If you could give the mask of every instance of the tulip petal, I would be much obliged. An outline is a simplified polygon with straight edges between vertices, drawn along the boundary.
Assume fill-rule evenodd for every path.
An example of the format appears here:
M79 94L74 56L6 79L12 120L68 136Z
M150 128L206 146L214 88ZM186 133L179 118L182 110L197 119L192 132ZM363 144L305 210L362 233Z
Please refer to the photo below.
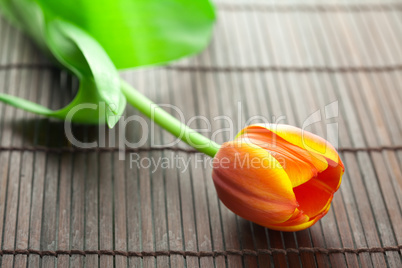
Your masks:
M322 172L317 174L317 180L325 184L329 191L333 193L337 191L340 186L341 182L341 179L344 172L344 168L343 164L339 158L338 164L328 159L329 166L326 170Z
M298 225L305 223L311 220L310 219L302 210L296 209L294 213L290 219L283 223L281 223L281 226L285 226Z
M310 221L296 225L283 226L281 225L273 225L265 226L268 228L274 230L286 232L294 232L306 229L310 227L318 221L319 220L312 220Z
M314 178L309 181L293 189L297 200L299 204L299 209L303 211L309 218L315 217L327 209L331 202L333 197L333 193L332 189L328 188L326 184L325 184L317 178Z
M321 156L315 157L308 151L294 145L283 139L275 134L264 128L259 127L257 128L247 128L242 135L236 139L252 143L261 147L267 150L281 163L288 175L292 183L292 186L295 187L317 176L318 172L325 170L328 166L327 160Z
M330 206L328 206L324 211L315 217L309 220L310 221L295 223L297 222L289 223L288 222L278 225L274 225L266 226L269 228L275 230L289 232L301 231L310 227L313 225L324 216L326 215L329 210Z
M279 136L290 143L291 143L310 152L315 156L322 156L331 160L338 163L339 159L338 154L333 146L329 142L322 138L312 133L293 126L281 124L257 124L249 126L242 130L241 134L254 128L265 128Z
M298 205L288 176L285 171L276 159L265 150L255 145L243 142L234 141L223 144L221 148L214 159L213 180L220 199L225 205L235 213L244 218L265 226L284 222L290 218L293 214Z
M344 170L344 166L338 155L336 162L328 158L323 157L319 155L312 156L310 152L302 148L296 146L288 142L267 129L258 126L247 128L241 136L236 139L241 140L245 140L257 145L271 152L276 159L282 164L290 179L294 188L306 182L312 178L318 177L318 180L324 182L330 188L329 191L334 192L339 188Z

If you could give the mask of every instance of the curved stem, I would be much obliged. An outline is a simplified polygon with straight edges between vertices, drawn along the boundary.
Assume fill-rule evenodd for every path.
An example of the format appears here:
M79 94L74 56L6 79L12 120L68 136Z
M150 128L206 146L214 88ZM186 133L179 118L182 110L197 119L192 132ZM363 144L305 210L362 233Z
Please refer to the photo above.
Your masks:
M122 84L121 89L127 100L130 104L153 121L166 130L199 151L205 153L213 158L221 146L202 135L181 122L158 106L145 96L139 92L126 82L122 80L121 83Z

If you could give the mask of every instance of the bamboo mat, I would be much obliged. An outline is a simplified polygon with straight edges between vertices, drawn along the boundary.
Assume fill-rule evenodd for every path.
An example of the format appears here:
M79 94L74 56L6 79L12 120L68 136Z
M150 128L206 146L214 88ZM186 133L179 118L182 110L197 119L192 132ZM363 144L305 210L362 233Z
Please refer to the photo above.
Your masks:
M217 2L218 19L212 43L202 54L166 66L123 72L122 77L159 104L172 104L181 109L185 122L198 129L212 128L203 134L210 136L218 129L230 129L213 136L218 143L231 139L250 117L253 123L263 121L262 116L272 122L280 121L301 127L309 122L306 129L337 142L346 170L340 190L336 193L329 214L310 229L294 233L272 231L235 216L217 198L211 177L211 167L201 165L209 159L182 144L168 145L174 138L156 126L153 132L153 140L122 153L117 150L115 131L93 126L74 126L73 135L80 141L97 141L100 147L82 150L71 146L65 136L63 122L45 119L0 103L0 262L3 267L96 267L155 267L367 267L401 267L402 235L402 47L402 2L349 2L282 1L276 5L265 2ZM0 91L29 99L55 109L63 106L73 98L78 86L77 80L49 63L26 37L0 18ZM190 164L163 168L153 163L141 168L131 164L130 157L138 159L168 159L172 164L177 158ZM139 142L146 133L139 123L130 122L123 134L130 143ZM128 106L126 116L140 114ZM167 108L175 117L180 115L175 109ZM105 133L107 139L99 139L100 133ZM222 118L233 118L232 123ZM193 119L197 115L205 117Z

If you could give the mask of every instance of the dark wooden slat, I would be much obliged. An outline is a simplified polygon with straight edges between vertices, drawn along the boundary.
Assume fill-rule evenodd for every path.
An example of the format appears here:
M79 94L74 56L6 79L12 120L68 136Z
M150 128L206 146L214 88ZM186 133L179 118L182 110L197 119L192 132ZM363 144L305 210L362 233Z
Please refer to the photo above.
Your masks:
M366 239L368 246L376 245L380 244L379 238L377 232L373 232L370 230L376 230L375 223L371 220L373 217L371 213L370 205L367 197L364 191L363 192L364 187L362 179L360 173L358 169L358 165L357 160L355 156L350 154L345 154L345 160L349 163L347 172L349 176L349 178L353 178L353 195L347 195L350 197L346 200L349 200L354 197L355 198L354 202L356 202L358 211L356 211L360 217L363 227L356 226L359 223L354 223L355 219L350 216L350 220L355 224L355 228L363 228L364 236L357 239L356 236L361 232L355 232L355 241L358 241L360 244L365 242L359 242ZM384 258L382 254L372 254L372 258L374 266L385 265ZM357 203L355 200L359 200Z
M45 173L43 200L40 246L42 250L57 250L58 222L58 212L59 206L58 197L58 193L60 177L60 166L62 155L51 153L47 154ZM62 124L55 124L46 124L45 133L47 133L45 141L44 141L47 146L62 146L61 139L55 138L63 133ZM51 91L47 97L50 105L47 106L54 109L60 105L61 99L58 95ZM52 267L57 263L57 259L52 256L43 256L41 264L42 267ZM60 86L54 73L50 73L48 81L43 82L51 88L59 88Z
M308 230L304 230L296 233L296 235L298 247L311 247L312 243L310 233ZM300 254L301 264L302 262L303 267L315 267L317 266L316 261L314 254L305 252Z
M400 130L391 110L389 110L390 102L385 94L379 93L391 84L387 83L385 87L381 85L386 84L382 81L374 86L377 88L372 87L372 91L367 95L370 100L376 99L380 101L375 102L371 101L369 111L377 111L378 114L373 116L381 117L380 120L386 122L388 131L379 134L378 138L387 144L396 143L396 144L400 143L401 137ZM376 168L377 176L380 180L379 181L388 210L389 215L393 224L395 235L397 239L402 236L399 231L402 228L398 226L400 221L401 213L401 207L399 201L399 208L397 200L401 193L401 187L395 187L395 183L398 177L395 177L395 181L388 176L384 166L385 164L379 154L372 154L374 164ZM382 42L378 42L380 47L374 50L367 51L366 54L374 55L377 57L367 57L369 61L373 61L374 64L383 64L385 59L388 61L398 59L398 56L390 57L386 53L383 57L378 50L387 51ZM366 39L377 40L384 40L381 36L381 31L372 31L371 29L376 27L379 22L375 24L361 16L358 16L363 25L368 25L364 28L366 35ZM387 153L390 162L396 156L392 153ZM377 75L373 75L377 82L382 76ZM395 265L400 265L400 260L396 258L397 264Z
M343 177L342 188L340 189L345 206L346 211L350 227L353 237L353 242L356 247L362 247L367 246L367 240L365 235L364 228L362 225L362 220L360 219L359 212L357 205L355 201L355 194L351 191L353 191L351 184L353 183L354 179L351 174L347 171ZM369 253L364 253L359 255L359 260L363 268L364 267L372 267L372 262ZM342 242L347 246L350 242L349 238L346 239L342 238L346 242ZM348 156L353 157L352 155L346 154L342 156L345 162ZM346 254L347 261L351 257L347 254ZM336 212L340 210L337 208Z
M99 171L98 158L97 154L93 153L88 153L87 158L87 168L85 184L85 227L85 249L92 250L97 250L99 247L99 204ZM86 267L97 267L99 264L99 260L98 256L93 255L85 257L85 263Z
M398 203L396 191L400 192L400 189L395 190L390 180L393 180L388 173L384 159L380 153L372 153L371 156L374 167L382 194L386 205L387 213L391 223L392 233L388 235L393 236L393 238L384 238L384 245L397 244L402 238L402 218L401 214L402 212L401 207ZM389 254L393 256L393 258L390 258L390 265L396 267L402 265L401 259L398 254Z
M275 248L284 249L285 247L283 240L283 237L281 232L269 230L268 232L269 242L270 247ZM287 262L286 255L282 254L276 254L273 256L274 266L275 267L287 267Z
M27 153L22 154L22 159L21 174L19 198L18 215L17 214L18 222L16 228L16 239L15 248L20 249L24 249L28 248L29 226L29 214L31 202L32 183L33 167L33 153ZM18 267L27 266L27 256L15 256L14 265Z
M365 179L366 185L374 185L377 187L367 187L367 191L371 201L372 199L371 205L376 219L376 223L383 245L391 244L395 243L395 240L393 228L392 228L388 212L385 206L381 195L380 190L378 183L375 178L374 169L370 164L372 163L369 158L368 154L358 154L359 164L361 167L361 171ZM388 262L394 262L398 264L399 254L387 253Z
M2 169L0 181L3 189L0 198L0 225L2 234L1 235L1 248L13 248L15 244L16 224L17 218L18 202L20 170L21 154L17 154L2 152L0 154L0 158L2 165L1 169ZM3 60L10 60L14 61L21 58L21 35L13 36L6 38L2 43L6 49L12 46L19 48L10 52L3 51ZM0 77L2 79L0 85L10 93L15 93L19 90L17 81L19 77L18 73L12 71ZM10 144L14 143L13 136L14 129L10 127L6 127L3 122L0 144ZM15 115L10 107L0 106L2 109L2 121L11 121L15 118ZM2 266L7 267L12 267L14 260L14 256L4 256L2 259Z
M354 105L350 105L346 108L348 119L349 117L349 122L357 122L350 125L351 128L355 128L355 126L358 126L357 121L355 117L351 117L352 115L355 116L355 114L351 112L354 111ZM364 140L361 138L363 137L359 138L355 134L360 134L360 130L357 131L353 130L349 133L353 133L352 137L354 141L358 144L363 142ZM377 262L379 266L378 262L384 262L383 257L377 254L375 254L373 261ZM370 221L369 218L365 218L363 214L359 216L362 217L363 222L366 221ZM345 86L344 88L343 86L339 88L342 90L341 93L346 95ZM344 100L348 102L349 98L345 96L343 99ZM373 225L371 230L376 230L375 225L374 227ZM368 240L369 245L373 241L374 240ZM371 235L375 233L374 232L370 232L370 236L373 236ZM373 139L370 139L369 142L373 142ZM333 56L329 54L330 58L331 57ZM340 78L338 81L341 82ZM351 78L350 76L347 78ZM360 199L362 198L364 197L360 197ZM376 238L377 240L378 242L378 238ZM382 265L384 265L384 264L380 264Z
M220 207L211 176L212 171L208 157L200 156L200 158L204 157L202 164L206 163L206 166L192 164L193 184L193 191L195 194L195 204L203 203L197 210L196 218L198 229L198 242L199 250L210 248L214 250L223 250L225 245L223 240L222 225L220 214ZM218 104L221 96L221 92L218 78L214 75L205 76L201 74L196 76L197 80L195 94L195 99L206 99L204 103L198 102L195 104L196 110L196 114L205 116L208 118L214 118L223 114ZM221 133L217 132L225 124L220 120L213 120L211 123L211 131L217 135L212 136L208 133L204 133L215 141L221 143L228 138L226 133ZM221 267L225 266L225 256L217 256L213 261L216 267ZM212 55L207 53L199 60L208 64L212 64ZM200 260L201 267L205 264L210 264L210 260ZM201 129L206 126L201 122L196 126ZM198 213L203 213L201 218ZM209 223L204 223L207 218ZM211 241L207 242L210 235Z
M140 168L139 173L140 187L141 207L142 245L142 250L147 251L154 251L154 239L152 213L151 189L150 169ZM155 262L155 258L150 256L143 259L143 266L148 267L154 266ZM148 153L140 153L140 159L144 159L150 156Z
M48 154L47 157L45 173L44 190L45 194L43 197L43 212L41 228L41 233L40 246L42 250L56 250L57 248L56 242L57 232L56 223L57 225L57 196L59 168L59 155L55 154ZM42 259L42 267L50 267L55 266L55 258L51 256L44 256Z
M180 201L181 200L179 186L179 176L178 171L176 171L177 166L176 163L174 168L163 169L163 182L160 186L161 188L163 184L163 189L165 192L164 199L165 197L164 209L166 209L165 215L167 229L166 232L166 237L168 243L165 248L171 249L184 249L184 235L183 231ZM153 96L158 103L165 104L172 103L172 94L168 93L172 91L172 81L170 78L170 72L166 71L159 72L160 78L160 83L156 83L154 89ZM158 138L154 141L158 144L170 144L175 142L176 138L157 127L154 134ZM171 256L169 259L169 265L172 267L179 266L183 266L186 260L180 256ZM169 159L173 163L173 159L176 154L164 152L161 156L165 159ZM176 112L166 106L166 110L174 114ZM164 94L159 94L160 91L167 92ZM170 198L174 198L171 203ZM178 145L171 145L176 147Z
M193 181L196 203L203 203L197 211L203 212L202 216L197 216L196 222L200 222L199 226L199 250L210 248L213 249L223 249L224 244L222 240L222 234L221 223L219 213L219 207L211 175L211 158L198 154L196 160L196 164L193 169ZM215 118L223 114L219 109L220 92L218 82L215 76L205 76L200 73L197 77L195 99L207 99L204 103L198 102L195 104L196 110L196 114L202 115L208 118ZM218 132L224 124L223 120L217 120L211 121L211 133L204 133L210 138L219 143L223 143L228 133ZM225 262L225 258L221 256L213 259L217 267L223 266ZM205 122L201 121L197 124L197 128L202 129L207 127ZM211 55L207 54L202 60L211 64ZM211 242L207 241L210 236ZM208 223L204 222L208 218ZM208 259L203 263L207 263ZM203 266L202 261L200 266ZM203 239L207 240L202 242Z
M139 192L138 191L141 206L140 209L140 213L141 231L140 235L141 239L141 249L145 251L155 251L155 242L153 210L152 197L152 181L151 183L152 176L151 172L150 167L142 167L140 162L136 167L133 167L138 169L138 176L139 184L138 182ZM147 87L147 80L145 75L141 75L136 82L137 88L143 91L143 93L149 96L149 90ZM142 265L145 267L153 267L156 263L156 258L151 256L142 258ZM138 159L150 159L151 153L138 153ZM144 133L134 133L130 135L147 135ZM147 119L146 123L149 125L149 121ZM150 164L152 162L146 162Z
M10 166L8 176L7 195L7 206L5 211L4 234L3 244L3 248L6 249L14 248L15 243L16 225L17 218L18 200L19 189L20 167L21 163L20 154L15 154L11 153L7 162ZM13 256L4 256L1 264L5 267L12 267L14 259Z
M21 210L29 211L30 187L29 182L30 184L31 177L29 177L30 171L30 167L32 170L32 159L30 156L33 154L22 154L18 156L18 161L24 162L24 160L26 161L28 166L21 165L21 172L16 170L18 163L11 158L10 169L15 169L10 171L10 176L14 176L19 175L20 178L11 178L14 183L18 183L19 185L18 201L15 202L15 204L18 209L18 215L22 215L21 214ZM20 223L18 216L17 217L15 234L16 238L15 244L21 243L19 242L25 243L27 239L26 239L27 225L29 219L22 218ZM15 77L15 81L9 84L10 88L14 88L13 92L24 91L26 83L22 83L19 81L27 81L28 75L25 71ZM21 124L13 128L12 135L8 141L15 146L22 146L24 142L23 135L19 133L22 129ZM14 120L21 120L24 116L24 112L18 111L14 116ZM24 60L26 56L26 45L22 50L22 60ZM28 176L26 179L24 175L26 168L28 171ZM21 230L18 228L21 223ZM11 156L16 156L15 154L11 154ZM23 230L25 226L26 230ZM29 93L23 92L27 94Z
M309 229L311 237L312 243L315 247L322 247L326 248L325 240L324 239L322 227L320 221L319 223L314 225ZM330 263L329 256L320 253L316 253L315 255L318 267L330 267Z
M35 154L35 162L33 180L32 197L30 217L29 248L40 250L41 232L43 204L43 194L45 177L45 173L46 159L47 157L45 153L39 152ZM40 259L38 255L30 255L28 260L29 260L28 267L38 267Z
M335 217L334 213L334 209L332 208L323 219L320 220L321 225L325 240L327 249L328 248L335 247L342 247L341 240L338 230L339 226L337 226L336 218ZM346 266L345 254L334 254L329 256L332 265L335 266ZM335 203L335 199L333 202ZM335 205L334 203L333 206Z
M19 199L21 178L22 176L21 172L22 162L22 154L16 153L7 154L6 152L4 161L8 164L8 178L6 198L7 198L6 203L4 223L4 235L2 247L5 249L14 248L16 241L18 221ZM11 72L9 78L7 86L9 87L11 92L15 94L20 90L19 80L22 78L20 73ZM19 146L23 143L19 136L15 137L16 128L12 128L8 133L11 136L3 135L2 143L7 143ZM21 110L17 113L13 113L11 107L6 107L5 116L5 120L17 120L21 118ZM14 260L14 256L5 256L2 261L2 265L5 267L12 267ZM19 37L16 41L17 46L21 51L20 38ZM22 56L17 54L20 58Z
M364 17L360 16L361 24L366 25L364 33L367 35L364 39L378 40L378 48L373 51L369 51L365 54L374 54L377 56L372 64L387 64L390 62L396 62L402 59L401 51L393 46L395 43L392 34L389 33L388 23L389 19L385 20L382 20L382 14L377 12L375 13L371 13ZM393 90L396 73L389 73L391 74L375 75L379 83L375 83L375 87L371 87L373 91L372 95L376 95L377 102L381 111L386 120L388 132L387 134L390 135L394 144L400 143L401 137L400 131L402 127L401 115L397 111L398 109L395 101L398 101L397 90ZM375 57L368 57L369 62L370 60Z
M73 171L70 183L71 191L71 201L70 222L71 228L69 233L70 235L70 249L84 249L85 225L85 214L84 216L85 208L85 194L86 166L87 168L86 159L86 154L82 153L78 153L73 156ZM70 264L75 267L84 267L84 258L81 256L74 256L70 258Z
M294 233L285 232L284 234L283 232L284 243L286 248L297 248L297 244L296 237ZM297 253L290 254L290 252L287 256L288 264L290 267L302 267L301 259L300 258L300 254L295 254Z
M169 250L183 250L183 234L181 220L180 196L179 189L179 184L177 171L173 169L167 169L166 172L166 176L169 181L166 185L167 210L168 214L169 238ZM171 256L170 263L172 267L177 267L184 266L184 259L179 256ZM172 160L175 154L170 153L165 155Z
M114 240L113 229L113 168L112 164L113 164L112 154L109 153L99 155L99 202L98 206L99 216L98 224L99 228L99 249L113 249L113 242ZM110 267L114 265L114 260L113 256L101 255L99 261L100 267Z
M6 153L0 153L0 163L1 167L0 172L0 228L0 240L3 241L3 237L4 219L6 208L6 198L8 175L8 163L4 160L6 160ZM10 36L8 33L10 27L2 21L0 25L1 34L5 37L0 39L0 56L1 54L0 60L2 63L7 61L8 57L5 55L9 54L7 50L8 49ZM0 125L2 133L1 131L2 137L4 132L4 113L3 113L5 104L0 104L0 108L2 112L1 118L2 120ZM0 74L0 85L4 87L5 85L5 80L6 74ZM2 242L1 242L1 249L2 247Z
M114 161L114 184L113 188L114 194L114 243L114 249L116 250L127 251L127 228L126 201L126 194L125 188L126 182L125 165L124 161L119 159L119 153L114 153L113 157ZM127 259L123 256L116 256L115 261L116 267L127 267Z
M152 202L153 206L153 216L155 227L154 226L155 244L155 250L168 250L168 244L167 221L167 215L165 199L165 188L166 180L163 168L152 164L150 168L152 171L152 182L151 195L153 198ZM169 258L165 256L158 256L156 259L157 266L161 267L165 267L169 266ZM163 152L156 152L150 154L151 159L154 159L158 164L158 161L165 161L164 158L165 156Z
M366 135L369 144L371 144L377 140L380 144L390 144L391 142L384 126L384 120L381 119L381 113L375 113L372 111L378 111L378 108L373 98L367 98L367 105L370 106L367 110L371 114L371 118L376 126L373 132L368 131L368 120L363 119L367 115L367 111L363 116L363 103L357 102L357 96L355 96L355 100L357 103L357 107L361 115L363 127L367 126ZM395 218L400 218L400 209L397 213L388 212L388 215L384 214L380 216L378 214L376 217L379 225L389 225L391 228L387 228L387 234L385 234L381 227L379 230L382 234L383 244L394 243L396 234L391 231L393 224L388 222L389 221L399 222ZM377 199L380 203L376 202L372 205L376 214L376 208L380 204L385 201L389 208L393 208L396 204L389 204L394 202L396 197L392 195L393 191L384 193L383 191L383 201L381 199ZM390 265L398 265L400 258L391 253L392 254L388 254ZM389 180L382 179L379 181L381 188L390 186ZM361 83L365 82L362 87L367 87L371 86L367 82L370 77L362 77L360 81ZM378 170L379 161L376 157L376 153L371 154L375 166ZM381 214L384 210L381 205L377 213ZM370 180L369 185L374 185L374 181ZM373 192L370 186L368 192ZM349 35L350 38L356 35ZM352 44L349 48L353 49ZM367 177L371 179L371 176Z
M379 106L380 102L378 102L376 97L371 97L370 94L363 94L357 98L363 101L368 107L367 111L371 114L372 123L376 125L373 132L377 134L377 139L380 145L391 144L389 137L388 131L386 131L387 127L384 125L392 118L383 119L381 113L376 111L382 110ZM353 33L353 28L346 26L343 22L348 19L343 16L339 16L339 21L345 30L346 39L349 40L349 39L353 40L349 47L351 53L358 54L357 50L363 54L358 57L367 65L378 64L378 54L375 52L378 50L377 45L368 46L363 44L360 46L364 49L358 49L360 39L366 40L372 37L370 36L364 36L360 38L355 37L358 36ZM358 84L367 91L370 92L374 91L373 87L382 87L378 81L378 75L372 74L358 74ZM357 20L359 18L357 15L356 19L349 19L350 23L348 25L360 24ZM366 34L365 27L361 26L355 30ZM369 120L363 120L363 127L365 122L369 122ZM361 23L363 26L366 23ZM373 44L377 44L374 41ZM374 59L372 60L366 60L368 59Z
M58 230L57 249L68 250L70 249L70 229L75 230L71 228L71 221L70 217L71 213L71 184L73 176L72 171L73 162L72 160L73 156L70 154L65 154L61 156L60 171L60 175L58 197L59 208L58 209ZM61 256L57 258L57 267L68 267L70 260L69 256Z
M180 167L176 167L177 169L179 183L180 201L182 226L183 230L183 244L185 250L198 250L198 239L197 235L198 229L197 230L198 225L195 219L196 209L194 200L193 183L193 179L191 175L191 167L186 168L184 165L180 164ZM174 87L172 97L177 100L174 104L178 106L181 111L186 111L184 118L185 122L189 122L189 121L194 113L194 100L192 86L192 74L188 73L181 77L180 83L174 83ZM190 257L185 259L188 267L198 267L200 264L198 258ZM192 162L186 154L180 153L176 155L179 157L179 161L184 161L184 163L189 160L189 165Z
M162 163L167 161L163 152L154 152L149 155L150 159L153 161L150 167L152 180L151 183L151 190L152 202L155 242L155 250L160 251L165 250L169 250L168 222L167 217L168 212L166 210L166 187L167 179L165 176L165 168L162 168ZM160 91L166 92L167 85L159 80L161 79L155 80L151 72L147 77L146 84L150 93L149 95L156 103L160 102ZM150 136L150 146L156 146L162 143L162 132L163 130L158 127L153 132L151 128ZM167 267L171 264L169 258L165 256L158 256L156 259L156 265L159 267ZM159 71L157 76L160 76Z
M27 249L29 241L30 214L32 197L33 175L35 159L35 153L25 152L22 156L21 175L18 211L17 220L18 218L15 249ZM25 77L23 76L20 83L21 91L26 91L27 99L34 101L37 101L37 85L39 73L34 71L35 72L25 72ZM20 138L23 145L35 143L34 138L29 134L34 132L34 128L32 128L32 123L34 120L35 116L29 113L24 112L22 121L21 124L17 131L22 133L16 133ZM14 265L16 267L27 267L28 256L17 255L19 256L15 256ZM32 57L32 47L26 43L24 50L24 54L23 61L36 60L37 57Z
M190 175L191 192L193 196L194 216L194 220L196 224L197 250L201 251L205 250L207 251L212 250L213 243L211 235L212 230L210 222L210 209L208 205L207 194L207 180L211 179L209 175L205 176L205 167L209 164L211 159L209 157L202 154L197 154L190 156L186 159L190 165L189 167ZM206 107L197 101L197 99L205 98L206 91L211 91L202 85L205 83L205 77L196 73L192 79L192 96L185 97L195 100L193 103L194 104L193 113L202 116L206 116L208 107ZM215 124L207 125L204 120L194 120L190 126L190 127L201 130L208 129L210 126L212 131L217 129ZM200 267L208 267L214 265L214 258L204 258L199 261ZM211 133L204 133L204 135L208 135ZM204 55L205 59L208 55Z
M194 221L195 217L193 197L193 192L191 183L190 170L182 168L183 169L178 169L179 184L180 198L180 202L182 214L182 223L184 243L184 249L188 250L197 251L197 231L196 222ZM198 258L194 257L187 257L186 262L187 266L192 267L199 267L199 262ZM187 155L180 153L179 152L178 157L185 160L187 159Z
M210 174L205 175L205 170L202 163L196 162L200 159L204 159L201 161L207 161L210 159L205 159L205 155L199 154L195 157L192 157L191 161L192 187L192 191L194 194L194 202L196 207L195 220L197 224L197 238L198 242L197 249L200 251L212 251L211 232L210 217L208 205L206 198L206 184L205 180L210 180ZM200 260L200 267L210 267L214 265L214 261L213 258L206 258Z
M333 203L332 207L334 216L338 224L338 228L340 235L340 243L337 245L342 245L342 247L355 247L354 243L348 220L343 200L343 197L339 191L334 197ZM359 265L357 256L353 254L345 254L346 264L350 267L358 266Z
M391 182L393 185L393 190L395 191L395 195L398 200L400 209L402 206L402 175L401 168L398 164L397 156L393 153L385 152L387 153L383 153L384 161L387 166L389 173L390 178L391 176Z

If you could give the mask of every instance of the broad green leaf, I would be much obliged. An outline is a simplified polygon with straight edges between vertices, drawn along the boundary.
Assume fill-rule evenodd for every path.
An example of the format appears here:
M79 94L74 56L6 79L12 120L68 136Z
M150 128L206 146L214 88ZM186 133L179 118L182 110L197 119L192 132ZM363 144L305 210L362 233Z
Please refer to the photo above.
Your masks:
M91 0L65 0L61 1L37 0L46 12L54 14L65 20L78 25L96 39L108 54L118 69L128 68L167 62L199 51L206 46L210 36L214 19L214 11L209 1L201 0L102 0L95 1Z
M214 11L209 1L205 0L186 1L182 0L120 0L112 1L68 0L62 1L40 0L0 0L0 6L2 13L16 25L26 31L45 52L74 74L80 79L80 88L74 100L67 106L60 110L54 111L34 103L4 94L0 94L0 100L17 107L36 113L61 119L65 119L70 111L77 111L70 120L83 123L105 123L105 118L111 128L124 110L126 102L120 90L120 80L117 69L128 68L163 63L198 52L208 43L211 33L214 20ZM106 108L105 116L92 106L104 103ZM83 107L88 104L86 109L77 109Z
M55 112L59 116L64 116L74 106L81 103L92 103L98 105L102 102L107 104L106 116L121 115L125 107L126 101L120 90L120 80L118 72L108 56L100 45L91 37L79 28L61 20L56 19L47 23L48 27L47 35L48 39L48 44L54 56L65 66L79 77L81 83L80 88L76 97L70 105L63 109ZM92 120L97 118L96 114L87 114L99 112L91 108L92 112L85 110L77 112L75 121L84 121Z
M53 16L45 16L39 6L30 1L30 5L16 9L20 12L15 14L15 18L21 23L37 22L36 37L40 34L42 39L46 41L47 51L64 66L76 75L80 80L80 87L78 92L73 101L67 106L59 110L53 111L40 105L12 96L4 94L0 94L0 100L19 108L42 115L63 119L69 119L74 122L85 123L103 123L107 122L111 128L116 122L115 116L119 116L123 113L126 103L125 99L120 90L120 80L119 75L114 65L106 53L96 40L81 29L71 23L58 19ZM99 104L104 104L106 111L99 111ZM25 1L18 0L12 3L18 5L22 5ZM34 15L31 21L23 15L28 14ZM75 109L79 104L86 104L79 106L80 109ZM74 109L74 114L68 113Z

